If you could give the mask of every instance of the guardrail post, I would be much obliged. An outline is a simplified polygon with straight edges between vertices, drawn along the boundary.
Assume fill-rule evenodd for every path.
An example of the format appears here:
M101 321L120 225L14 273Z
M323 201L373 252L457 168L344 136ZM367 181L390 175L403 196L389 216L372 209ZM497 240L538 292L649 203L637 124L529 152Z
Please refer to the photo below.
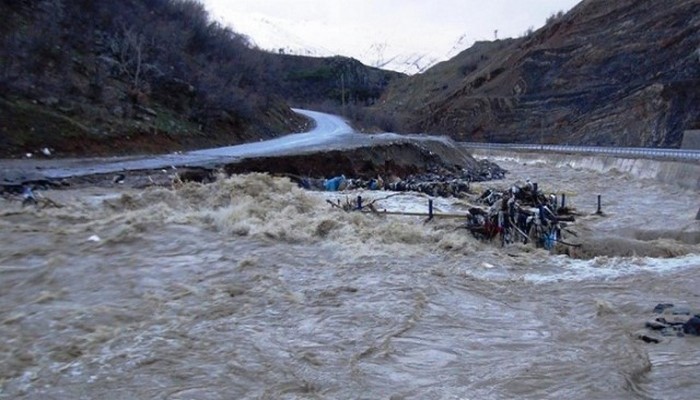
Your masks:
M428 211L429 215L428 219L432 219L433 217L433 200L431 199L429 199L428 206Z
M357 200L357 209L360 210L362 209L362 197L358 195Z
M601 199L601 195L598 195L597 198L597 209L596 214L602 214Z

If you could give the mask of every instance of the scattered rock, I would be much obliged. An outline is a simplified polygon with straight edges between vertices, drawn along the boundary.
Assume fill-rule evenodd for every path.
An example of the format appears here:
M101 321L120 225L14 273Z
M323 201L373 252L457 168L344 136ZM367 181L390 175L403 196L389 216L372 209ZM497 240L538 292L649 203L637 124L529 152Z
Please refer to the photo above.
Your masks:
M673 307L672 310L672 314L675 315L688 315L688 317L691 313L690 309L686 307Z
M647 343L652 343L656 344L660 343L660 339L655 338L651 336L643 334L639 334L638 337L641 341L642 340Z
M645 328L663 336L672 336L683 337L686 335L700 336L700 316L696 314L692 316L689 307L678 307L671 303L660 303L655 306L652 312L658 316L645 322ZM649 333L641 332L636 336L647 343L659 343L660 339L650 336Z
M660 303L656 305L653 311L654 313L661 314L667 309L674 307L674 305L670 303Z
M123 174L118 174L113 178L112 182L114 183L118 183L119 184L123 183L125 179L125 175Z
M683 326L682 328L684 333L687 334L691 335L700 336L700 317L698 316L694 316L686 322Z
M657 320L653 320L651 321L647 321L645 325L646 328L653 330L661 330L669 328L669 325L666 324Z
M177 172L177 179L183 182L212 183L215 179L214 170L203 168L189 168Z

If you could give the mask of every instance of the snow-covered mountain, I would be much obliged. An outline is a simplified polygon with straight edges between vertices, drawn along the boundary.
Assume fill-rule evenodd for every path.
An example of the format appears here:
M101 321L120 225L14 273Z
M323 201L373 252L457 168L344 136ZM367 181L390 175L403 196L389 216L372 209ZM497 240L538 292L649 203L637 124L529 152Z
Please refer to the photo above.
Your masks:
M233 26L237 32L247 35L254 45L264 50L279 53L317 57L329 57L339 55L354 58L369 66L411 74L420 73L437 63L451 58L472 44L465 35L456 38L451 46L438 46L417 51L394 44L390 44L390 40L371 41L376 37L368 38L361 32L351 33L359 38L368 40L357 40L357 44L352 48L341 51L320 43L329 41L322 37L317 40L301 37L293 32L301 31L287 21L276 21L266 17L260 16L255 18L249 18ZM298 21L300 25L306 21Z
M289 29L285 29L264 17L260 17L248 22L242 26L236 25L235 30L239 33L245 34L255 46L267 51L289 54L317 57L326 57L335 56L334 52L319 45L315 45L307 42L302 38L292 33Z
M466 35L461 35L454 43L451 48L445 51L439 50L430 50L421 53L415 52L403 51L399 48L392 48L386 43L377 43L370 46L369 49L356 58L367 65L373 66L379 68L396 71L408 74L412 74L421 73L437 63L451 58L471 45L467 40Z

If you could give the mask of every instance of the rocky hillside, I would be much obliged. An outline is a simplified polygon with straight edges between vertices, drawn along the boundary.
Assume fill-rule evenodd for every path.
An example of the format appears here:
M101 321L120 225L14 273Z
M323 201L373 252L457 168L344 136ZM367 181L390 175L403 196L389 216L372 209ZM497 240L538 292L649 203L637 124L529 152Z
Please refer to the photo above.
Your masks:
M587 144L595 145L676 147L681 143L683 131L700 125L700 3L696 0L676 0L664 2L652 0L584 0L567 14L550 20L547 25L527 37L511 40L477 44L451 60L436 66L424 74L392 84L384 98L380 110L396 116L401 130L447 134L460 140L476 141Z
M367 66L354 59L345 57L314 57L267 53L262 53L261 76L267 92L277 94L293 105L317 109L319 105L332 106L341 106L335 111L340 112L343 104L361 106L372 105L381 97L390 83L401 79L406 76L400 73Z
M16 157L31 153L42 156L46 148L52 156L121 154L170 151L254 141L304 129L307 122L291 111L288 104L302 106L327 102L340 105L344 102L370 103L380 95L390 80L400 76L364 66L349 58L317 59L271 54L254 48L245 37L211 20L203 6L195 0L0 0L0 14L4 16L0 31L0 157Z

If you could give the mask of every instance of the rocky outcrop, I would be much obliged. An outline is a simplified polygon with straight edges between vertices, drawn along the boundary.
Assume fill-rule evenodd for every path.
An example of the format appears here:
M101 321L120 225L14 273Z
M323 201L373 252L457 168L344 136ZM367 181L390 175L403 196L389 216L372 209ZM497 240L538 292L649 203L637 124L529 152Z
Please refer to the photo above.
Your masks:
M263 54L262 72L261 76L267 92L278 94L293 104L313 105L315 109L322 103L328 103L338 105L361 105L372 104L379 99L390 82L402 79L405 75L395 72L367 66L354 59L339 56L322 58L276 54Z
M477 44L474 48L412 80L391 87L384 101L383 109L400 112L406 130L446 134L461 140L473 141L679 147L684 130L697 127L700 121L700 3L694 0L663 2L651 0L584 0L567 14L553 20L530 36L510 41ZM462 72L462 80L456 81L457 70Z

